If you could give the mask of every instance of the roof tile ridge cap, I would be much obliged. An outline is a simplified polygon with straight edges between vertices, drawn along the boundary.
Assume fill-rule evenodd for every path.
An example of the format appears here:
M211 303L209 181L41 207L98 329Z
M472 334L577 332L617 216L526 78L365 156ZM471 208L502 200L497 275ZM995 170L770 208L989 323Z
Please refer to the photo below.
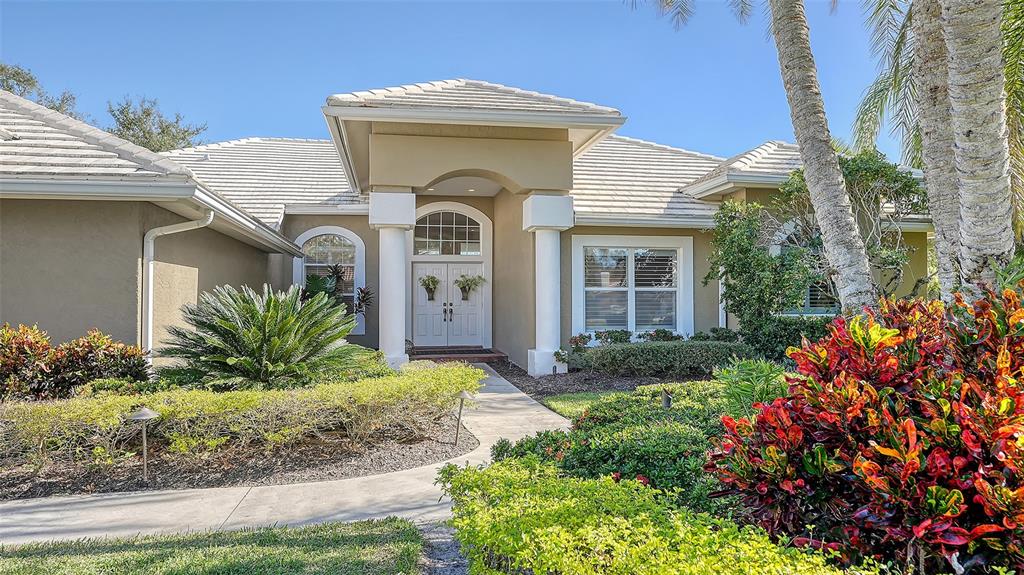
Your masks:
M11 106L16 110L26 114L52 127L57 127L115 154L120 158L137 164L149 171L161 172L167 175L180 175L195 178L191 170L159 154L82 121L48 108L4 90L0 90L0 99Z
M215 142L212 142L191 147L181 148L160 152L161 155L172 155L202 152L234 146L245 143L264 140L264 137L255 136Z
M334 99L352 101L382 100L387 96L405 94L410 92L437 91L447 87L452 87L465 80L457 79L450 79L392 86L334 94L328 96L327 100L328 106Z
M767 141L743 154L734 164L742 163L742 169L751 169L756 162L765 159L770 152L771 148L776 147L776 141Z
M571 98L538 92L487 81L464 79L467 84L476 84L515 94L533 97L544 100L558 103L573 104L595 111L611 112L620 115L622 113L617 109L589 102L582 101Z
M607 137L608 140L619 139L646 145L655 148L675 152L681 152L706 158L720 162L726 161L726 158L719 157L714 155L660 143L648 140L616 134L612 134Z

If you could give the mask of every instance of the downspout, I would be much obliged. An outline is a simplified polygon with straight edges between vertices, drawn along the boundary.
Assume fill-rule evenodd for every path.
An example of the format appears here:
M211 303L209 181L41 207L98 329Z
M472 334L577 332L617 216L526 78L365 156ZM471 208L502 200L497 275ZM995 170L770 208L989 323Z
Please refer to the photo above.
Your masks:
M179 223L151 229L145 233L143 251L143 287L142 310L142 349L149 353L149 361L152 361L154 317L153 319L154 295L155 258L155 241L158 237L202 228L210 225L214 218L214 211L207 209L201 219Z

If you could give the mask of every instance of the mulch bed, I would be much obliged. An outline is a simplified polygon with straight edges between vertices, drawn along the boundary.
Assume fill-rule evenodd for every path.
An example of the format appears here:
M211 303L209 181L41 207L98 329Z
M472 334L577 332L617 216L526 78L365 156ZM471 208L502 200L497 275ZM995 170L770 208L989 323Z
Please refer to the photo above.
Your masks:
M479 441L463 426L457 447L454 443L456 418L448 416L440 420L428 439L410 441L397 437L385 437L368 448L359 448L343 440L299 443L273 452L226 453L206 459L191 459L179 455L172 458L151 451L149 463L149 483L142 481L142 463L140 457L118 462L115 466L49 465L37 474L30 466L0 468L0 501L59 495L176 489L286 484L332 480L392 472L440 462L468 453L479 445Z
M539 399L559 394L598 391L631 391L640 385L652 384L667 381L679 381L679 379L668 380L654 377L628 377L614 376L595 371L586 370L576 371L565 374L550 375L537 378L531 377L521 368L509 362L493 362L488 364L504 378L525 393L535 399Z

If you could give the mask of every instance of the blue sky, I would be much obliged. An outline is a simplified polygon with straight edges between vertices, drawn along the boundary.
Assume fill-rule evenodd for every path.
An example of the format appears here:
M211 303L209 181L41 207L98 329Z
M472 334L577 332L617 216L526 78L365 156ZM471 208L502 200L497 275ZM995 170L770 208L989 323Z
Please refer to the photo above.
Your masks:
M79 107L101 125L108 122L106 103L126 95L156 97L165 112L180 112L190 121L207 122L206 142L252 136L328 138L319 108L329 94L455 77L481 79L616 107L629 118L618 133L727 157L770 139L793 140L790 117L763 8L745 25L738 23L724 2L700 2L690 23L678 32L651 7L616 1L602 2L311 2L65 3L0 1L0 59L30 68L50 91L71 90L79 96ZM828 0L807 0L813 45L832 131L836 137L848 138L857 103L876 71L859 2L841 2L833 13ZM898 144L886 137L879 146L892 157L898 156Z

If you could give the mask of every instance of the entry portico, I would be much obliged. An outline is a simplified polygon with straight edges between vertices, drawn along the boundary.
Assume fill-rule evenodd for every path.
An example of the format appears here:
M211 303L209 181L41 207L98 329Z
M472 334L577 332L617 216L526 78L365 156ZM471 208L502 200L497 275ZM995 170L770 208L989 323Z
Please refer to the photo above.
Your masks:
M531 341L527 359L529 373L542 375L560 367L553 357L560 346L560 232L573 227L572 182L574 157L622 124L624 118L614 109L482 83L470 83L461 90L438 90L432 85L332 96L322 109L353 190L369 195L369 225L379 233L379 348L393 366L408 361L406 342L426 347L464 345L490 347L495 322L506 330L526 331L523 323L502 316L509 313L532 316L533 334L518 334ZM494 274L492 252L510 242L533 244L532 261L502 260L503 273ZM493 198L503 191L512 198L492 203L502 236L493 238L494 221L459 198ZM481 275L483 286L461 297L451 297L458 277ZM463 104L482 90L491 92L492 105L477 108ZM530 297L502 283L514 273L514 283L532 285ZM454 199L417 207L417 196L443 196ZM442 285L428 292L420 282L426 275ZM516 302L503 302L495 319L495 298L514 298ZM518 230L509 229L512 220L519 221Z

